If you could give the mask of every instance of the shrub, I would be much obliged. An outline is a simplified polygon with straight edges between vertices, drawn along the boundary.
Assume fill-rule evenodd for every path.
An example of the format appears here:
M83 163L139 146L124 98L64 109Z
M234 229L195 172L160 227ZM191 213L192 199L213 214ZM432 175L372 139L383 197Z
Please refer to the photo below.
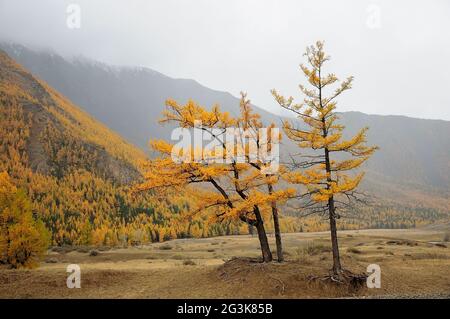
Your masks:
M192 266L197 264L193 261L189 259L188 260L184 260L183 262L183 266L184 265Z
M59 261L55 258L49 258L44 261L47 263L56 263Z
M349 248L346 250L350 253L357 254L362 254L362 251L354 247L350 247L352 248Z
M98 256L100 254L99 251L95 250L91 250L89 254L89 256Z

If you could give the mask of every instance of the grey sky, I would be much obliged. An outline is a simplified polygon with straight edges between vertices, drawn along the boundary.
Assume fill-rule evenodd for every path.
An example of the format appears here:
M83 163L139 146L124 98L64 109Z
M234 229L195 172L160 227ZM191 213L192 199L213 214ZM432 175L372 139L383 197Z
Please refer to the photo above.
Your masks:
M345 111L352 110L374 114L399 114L423 118L450 119L450 0L421 1L401 0L307 1L289 0L164 0L138 1L88 0L84 1L38 0L33 1L13 0L0 0L0 39L12 41L35 47L50 48L64 55L82 55L112 64L146 66L176 78L191 78L211 88L228 91L235 95L241 90L247 91L254 104L275 112L279 111L269 92L272 87L284 93L299 97L297 86L303 80L298 68L305 47L318 39L325 40L327 49L333 59L329 66L331 71L343 78L349 75L355 75L354 89L340 99L339 110ZM81 10L81 29L69 29L66 24L67 15L66 10L69 3L79 3Z

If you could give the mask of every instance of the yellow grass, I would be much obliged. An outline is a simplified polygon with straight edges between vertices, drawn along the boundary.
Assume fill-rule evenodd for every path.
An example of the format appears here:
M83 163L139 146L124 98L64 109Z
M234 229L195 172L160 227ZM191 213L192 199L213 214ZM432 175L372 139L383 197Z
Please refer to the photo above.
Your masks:
M356 292L347 288L308 280L309 276L326 274L331 264L328 233L292 233L283 235L287 261L280 264L276 262L265 265L248 261L248 257L259 257L257 237L243 236L234 236L203 239L186 239L134 248L103 250L96 256L90 256L87 250L64 252L49 251L46 261L37 270L13 270L0 267L0 297L5 298L155 298L318 298L341 297L450 297L450 248L436 246L434 242L441 242L445 234L444 230L417 229L413 230L368 230L340 232L341 253L344 267L356 273L365 272L367 265L374 263L381 266L382 280L380 289L364 288ZM73 263L81 265L81 289L67 289L66 284L66 266ZM274 238L270 238L274 250ZM241 257L230 261L234 257Z

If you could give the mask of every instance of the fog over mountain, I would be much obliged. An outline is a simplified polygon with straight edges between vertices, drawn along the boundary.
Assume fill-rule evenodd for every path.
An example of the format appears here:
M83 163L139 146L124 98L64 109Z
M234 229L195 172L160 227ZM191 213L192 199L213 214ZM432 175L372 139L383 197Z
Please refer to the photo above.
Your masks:
M246 90L256 105L275 113L282 112L270 95L271 88L277 88L281 92L299 97L297 86L301 79L298 65L304 61L302 55L306 47L318 40L325 41L326 51L333 57L326 69L341 78L351 75L356 76L352 93L341 96L340 111L356 110L370 114L399 115L450 120L450 96L446 93L450 72L450 60L443 58L450 55L450 38L447 34L449 29L450 2L446 0L347 0L343 2L331 0L304 1L300 0L236 0L220 1L198 0L135 0L131 1L113 0L38 0L0 0L0 39L43 48L50 48L65 56L81 55L110 64L148 67L175 78L192 78L208 87L238 95L241 90ZM71 27L77 13L79 17L79 27Z

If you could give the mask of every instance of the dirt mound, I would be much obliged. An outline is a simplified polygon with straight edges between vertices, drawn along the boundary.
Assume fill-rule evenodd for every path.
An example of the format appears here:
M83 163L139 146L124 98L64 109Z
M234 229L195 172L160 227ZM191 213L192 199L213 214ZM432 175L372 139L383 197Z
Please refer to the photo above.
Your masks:
M298 261L291 260L281 263L275 262L267 263L263 263L257 258L233 258L217 268L218 276L222 281L238 285L243 293L247 292L254 295L256 290L262 298L269 296L282 298L298 296L299 291L304 291L307 296L312 298L316 297L323 296L325 291L329 297L357 296L366 289L363 285L355 285L351 282L340 284L332 281L322 280L312 280L311 278L321 278L326 275L328 271L325 265L305 265Z

